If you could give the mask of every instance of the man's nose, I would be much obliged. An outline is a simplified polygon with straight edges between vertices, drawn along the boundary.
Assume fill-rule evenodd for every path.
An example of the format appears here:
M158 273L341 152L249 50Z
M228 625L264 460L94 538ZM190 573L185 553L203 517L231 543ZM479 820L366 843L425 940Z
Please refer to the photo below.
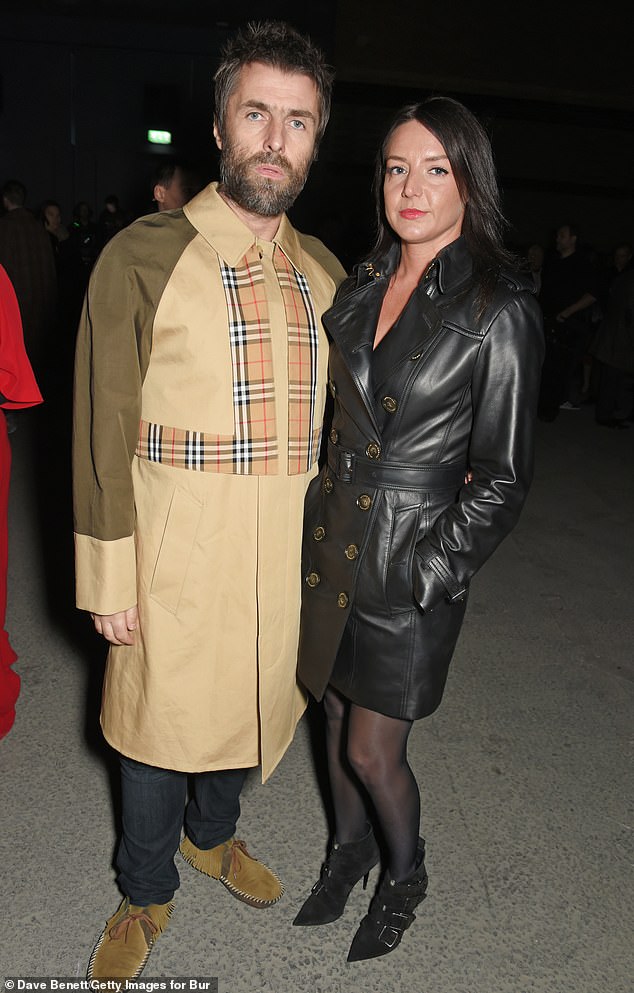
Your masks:
M284 133L283 122L271 118L265 136L265 149L269 151L280 152L284 149Z

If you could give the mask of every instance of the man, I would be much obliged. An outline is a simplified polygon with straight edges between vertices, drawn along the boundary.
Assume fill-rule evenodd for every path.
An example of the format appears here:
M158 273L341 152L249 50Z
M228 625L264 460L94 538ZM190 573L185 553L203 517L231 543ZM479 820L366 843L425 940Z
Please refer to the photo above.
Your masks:
M629 428L633 416L632 385L634 374L634 269L628 266L627 253L624 253L622 266L610 284L602 319L595 339L591 347L591 352L598 365L598 378L595 414L597 423L606 427L621 429Z
M577 247L578 233L575 225L567 223L558 227L555 241L557 254L543 269L540 299L542 305L546 338L546 352L542 375L542 384L539 406L539 417L544 420L554 420L559 410L578 410L580 406L583 378L583 360L590 343L592 308L598 297L596 273L590 259Z
M300 594L300 549L304 491L316 471L325 392L327 346L320 320L345 272L322 244L295 231L285 215L303 186L328 118L332 76L315 46L284 23L251 24L227 45L216 76L215 139L221 151L221 184L211 184L180 211L163 211L138 220L114 238L99 258L88 291L77 348L74 484L78 606L92 612L96 629L111 643L105 678L101 722L106 739L121 755L123 832L117 853L118 882L125 898L103 931L89 963L88 978L138 976L169 917L179 878L174 862L184 818L183 858L253 907L269 907L282 895L280 880L234 838L241 790L248 768L261 764L263 781L271 774L290 743L306 701L295 680ZM188 773L193 773L193 796L184 814Z
M54 254L48 233L26 206L27 188L18 180L7 180L2 189L2 201L5 212L0 218L0 263L6 271L13 286L18 301L23 328L25 346L31 364L40 383L45 379L45 361L50 335L55 325L57 300L57 281Z
M204 184L200 182L194 170L173 160L162 163L156 168L152 180L152 199L156 203L158 211L177 209L184 206L191 198L201 190Z

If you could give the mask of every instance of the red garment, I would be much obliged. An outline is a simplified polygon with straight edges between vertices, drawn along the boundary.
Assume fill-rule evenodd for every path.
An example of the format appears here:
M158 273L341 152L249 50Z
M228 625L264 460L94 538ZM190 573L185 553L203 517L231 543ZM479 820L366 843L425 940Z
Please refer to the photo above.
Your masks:
M11 283L4 269L0 264L0 406L9 409L18 409L42 403L42 398L24 347L22 327L17 299ZM15 717L15 705L20 689L20 677L10 668L18 657L10 644L8 635L4 628L6 611L7 589L8 539L7 518L11 460L11 449L7 435L6 418L0 413L0 738L4 737L12 727Z

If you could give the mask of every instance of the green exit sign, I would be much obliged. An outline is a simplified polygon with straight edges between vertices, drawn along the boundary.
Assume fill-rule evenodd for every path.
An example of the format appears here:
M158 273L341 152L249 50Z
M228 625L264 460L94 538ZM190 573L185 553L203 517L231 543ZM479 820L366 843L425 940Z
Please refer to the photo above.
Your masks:
M147 133L147 138L150 143L164 145L170 145L172 141L172 136L171 132L162 130L156 130L150 129Z

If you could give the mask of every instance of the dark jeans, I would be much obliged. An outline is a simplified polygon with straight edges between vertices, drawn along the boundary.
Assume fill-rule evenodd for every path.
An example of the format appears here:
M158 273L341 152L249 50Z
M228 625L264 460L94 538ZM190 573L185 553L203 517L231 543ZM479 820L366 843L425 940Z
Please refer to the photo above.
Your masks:
M233 837L240 812L240 793L249 769L227 770L192 774L193 795L187 803L188 774L149 766L121 755L122 813L122 834L117 853L118 883L123 893L136 905L161 904L170 901L179 885L179 875L173 860L179 846L183 822L188 838L200 849L210 849Z
M576 403L580 402L581 396L583 367L582 362L589 343L590 333L586 326L571 319L560 324L555 324L545 332L545 355L542 372L539 406L539 414L554 414L558 412L559 406L563 401L570 400Z

